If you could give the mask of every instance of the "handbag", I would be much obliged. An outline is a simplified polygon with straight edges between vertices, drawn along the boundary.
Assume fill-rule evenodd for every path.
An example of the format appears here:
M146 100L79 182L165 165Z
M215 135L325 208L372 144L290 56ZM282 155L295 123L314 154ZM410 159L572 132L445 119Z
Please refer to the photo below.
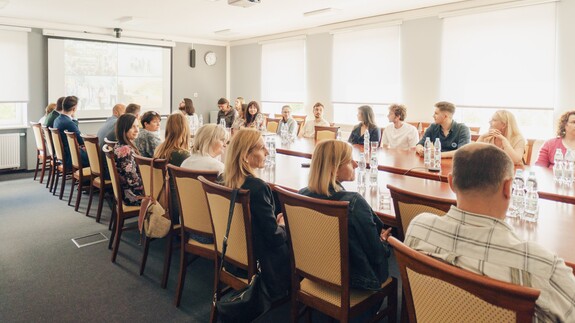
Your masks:
M166 236L171 229L172 225L168 210L164 209L162 206L153 195L154 189L153 173L154 173L154 160L152 158L150 176L150 195L146 195L141 201L140 210L138 221L138 225L140 232L150 238L162 238ZM166 183L168 180L167 174L165 180L164 180L160 191L158 197L163 197L166 202L164 204L168 208L167 198L167 194L163 194L166 187Z
M225 295L219 300L217 300L217 295L215 292L213 302L216 307L221 322L236 322L240 323L252 321L266 312L271 308L271 301L269 297L264 283L261 278L258 269L258 273L254 274L250 282L245 288L236 291L232 291ZM229 233L232 220L235 201L238 190L234 189L230 201L230 206L226 232L223 241L222 252L218 274L220 274L223 268Z

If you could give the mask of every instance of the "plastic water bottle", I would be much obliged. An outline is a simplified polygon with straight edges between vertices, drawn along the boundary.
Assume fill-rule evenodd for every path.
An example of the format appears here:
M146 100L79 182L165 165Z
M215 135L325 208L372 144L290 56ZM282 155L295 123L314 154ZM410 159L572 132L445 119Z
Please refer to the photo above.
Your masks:
M557 148L554 157L554 164L553 168L554 180L557 182L561 183L563 180L563 156L562 152L560 148Z
M564 157L563 168L563 181L566 185L570 186L573 183L575 175L575 151L568 149Z
M203 126L203 115L200 114L198 115L199 127L201 127Z
M221 118L220 121L220 126L222 126L225 130L226 126L226 123L224 118Z
M280 122L280 136L282 144L283 145L287 144L289 142L289 138L288 129L287 123Z
M523 169L517 169L515 175L513 182L512 189L512 193L511 204L507 216L512 218L523 217L524 210L525 206L525 193L524 186Z
M434 144L432 165L431 169L438 171L441 170L441 143L439 138L436 138Z
M269 166L274 166L275 164L276 150L276 144L275 137L273 136L268 136L266 139L266 146L268 151L268 155L266 158L266 165Z
M365 133L364 134L364 153L367 154L370 150L370 138L369 129L366 129Z
M426 137L426 139L424 145L424 164L426 168L430 168L431 164L431 159L432 151L431 147L432 145L429 137Z
M337 141L338 140L342 140L342 136L341 129L338 128L336 136Z
M537 180L534 172L530 171L526 184L525 209L523 214L522 219L529 222L537 222L538 216L538 205L539 197L537 189Z
M365 187L365 182L366 162L366 158L364 153L360 153L358 165L358 173L357 182L358 188Z
M376 149L375 149L371 151L370 164L370 170L369 174L370 182L370 187L377 187L378 183L378 162L377 153Z

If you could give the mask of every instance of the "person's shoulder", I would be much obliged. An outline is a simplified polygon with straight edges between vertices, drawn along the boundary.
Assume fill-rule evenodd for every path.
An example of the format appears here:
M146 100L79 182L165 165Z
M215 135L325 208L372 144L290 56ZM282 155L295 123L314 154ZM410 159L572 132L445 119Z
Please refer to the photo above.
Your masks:
M247 176L244 183L242 186L243 189L247 189L251 191L252 193L261 194L263 190L264 191L271 190L269 186L266 182L259 178L252 176Z

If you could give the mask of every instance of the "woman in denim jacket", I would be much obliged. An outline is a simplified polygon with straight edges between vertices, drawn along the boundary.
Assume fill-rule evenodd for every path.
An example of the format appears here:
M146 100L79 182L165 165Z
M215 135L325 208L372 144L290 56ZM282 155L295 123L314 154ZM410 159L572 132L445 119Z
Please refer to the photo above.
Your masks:
M354 180L357 163L352 160L352 148L350 144L336 140L325 140L316 145L311 163L308 187L301 189L299 193L306 196L328 200L349 201L349 211L348 218L350 282L352 288L368 290L378 290L389 276L388 261L390 254L390 249L386 241L390 234L391 228L384 230L382 222L375 214L367 202L359 193L345 191L340 182Z

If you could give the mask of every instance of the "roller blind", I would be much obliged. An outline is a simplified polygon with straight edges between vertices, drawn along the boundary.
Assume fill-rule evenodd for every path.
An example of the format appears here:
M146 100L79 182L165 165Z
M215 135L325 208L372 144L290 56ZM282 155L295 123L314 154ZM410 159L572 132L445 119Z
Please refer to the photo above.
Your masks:
M0 102L28 102L28 31L8 30L3 30L0 26Z
M306 94L305 61L305 39L297 39L292 40L262 44L262 50L261 67L262 101L275 102L304 102Z

